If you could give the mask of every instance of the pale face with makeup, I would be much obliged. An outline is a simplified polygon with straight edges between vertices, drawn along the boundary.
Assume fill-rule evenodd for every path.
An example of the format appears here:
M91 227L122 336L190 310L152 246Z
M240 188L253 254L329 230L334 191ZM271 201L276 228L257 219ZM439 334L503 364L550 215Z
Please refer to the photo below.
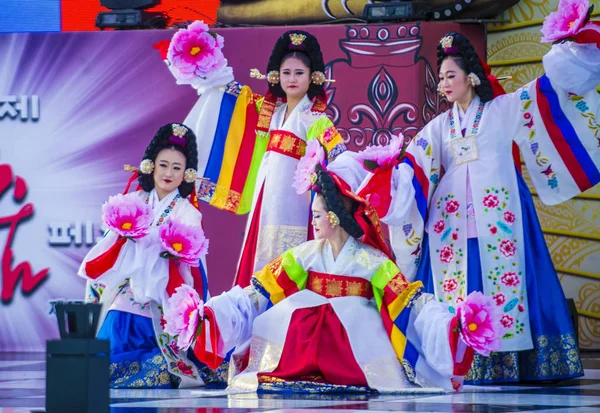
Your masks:
M475 95L475 91L466 72L458 65L456 59L450 57L445 59L441 64L439 76L440 82L440 91L444 93L449 101L462 103L471 101Z
M285 59L280 68L280 83L282 88L286 95L288 100L301 100L307 93L311 82L310 75L311 77L310 69L300 60L291 56L290 58Z
M322 195L317 195L314 199L312 205L312 223L314 230L315 239L324 239L331 240L336 233L340 228L339 226L333 227L329 221L328 216L328 212L324 198Z
M174 149L165 148L159 152L155 160L155 166L153 174L154 184L159 199L161 199L179 187L183 181L186 162L185 156L180 152Z

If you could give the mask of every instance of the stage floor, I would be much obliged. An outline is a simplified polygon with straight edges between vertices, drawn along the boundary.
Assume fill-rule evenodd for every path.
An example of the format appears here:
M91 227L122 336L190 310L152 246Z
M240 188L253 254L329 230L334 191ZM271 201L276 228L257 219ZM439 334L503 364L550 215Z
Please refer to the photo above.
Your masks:
M600 353L586 353L584 357L585 378L540 386L479 386L468 387L460 394L403 396L399 395L371 396L298 395L290 396L245 394L225 395L218 391L184 390L111 390L111 412L166 412L173 413L192 412L196 413L253 412L301 412L316 411L337 412L366 411L381 412L385 411L408 412L469 412L478 413L539 412L567 413L574 412L600 412ZM45 355L41 353L0 353L0 413L43 412L45 404Z

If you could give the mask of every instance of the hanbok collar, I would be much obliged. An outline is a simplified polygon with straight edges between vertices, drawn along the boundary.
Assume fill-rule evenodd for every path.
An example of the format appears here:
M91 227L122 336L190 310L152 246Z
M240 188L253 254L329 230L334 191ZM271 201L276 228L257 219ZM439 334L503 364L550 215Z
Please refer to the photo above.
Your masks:
M158 225L162 224L167 216L172 210L178 201L181 197L178 189L176 189L167 195L161 200L159 200L155 187L148 195L146 202L150 205L154 212L155 216L154 220L153 225Z
M461 137L463 137L462 130L470 125L474 125L471 131L467 130L465 132L465 136L470 134L475 135L477 131L480 122L482 106L481 101L478 95L475 95L475 98L473 99L466 112L463 112L457 102L454 102L451 117L451 123L452 133L451 139L455 139L456 134Z
M325 241L325 246L327 263L326 268L328 268L328 272L336 274L341 271L344 263L351 259L352 251L354 245L357 241L351 236L349 236L336 259L334 259L332 247L328 241Z
M298 111L304 110L304 108L312 106L312 103L307 94L306 94L294 109L288 118L283 121L287 107L287 103L283 104L279 109L276 116L277 116L275 124L276 128L274 129L283 129L286 124L296 115Z

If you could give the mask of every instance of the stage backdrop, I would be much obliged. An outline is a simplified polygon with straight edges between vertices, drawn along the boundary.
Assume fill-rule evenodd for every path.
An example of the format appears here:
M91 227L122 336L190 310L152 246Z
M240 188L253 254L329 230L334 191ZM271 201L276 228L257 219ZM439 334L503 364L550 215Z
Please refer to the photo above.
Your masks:
M167 122L182 122L197 99L195 91L187 86L178 86L152 44L172 36L172 31L131 31L127 32L23 34L0 35L0 54L3 62L0 71L0 252L1 256L0 350L44 350L45 339L57 337L56 321L49 314L49 299L82 299L84 292L84 281L75 275L81 259L101 235L101 205L109 196L122 191L129 176L123 169L124 163L139 164L145 148L157 129ZM328 67L327 73L338 81L329 87L330 114L352 148L359 149L374 142L385 143L390 133L405 132L409 137L447 105L436 92L435 56L438 39L449 30L460 30L473 39L480 53L485 47L483 26L469 25L407 23L403 25L376 26L327 26L309 28L320 39ZM240 249L246 217L218 211L204 204L202 208L206 233L210 240L208 267L210 291L214 296L231 286ZM265 93L266 83L249 78L249 69L257 67L264 71L273 42L286 28L224 29L225 51L239 82L250 84L256 92Z

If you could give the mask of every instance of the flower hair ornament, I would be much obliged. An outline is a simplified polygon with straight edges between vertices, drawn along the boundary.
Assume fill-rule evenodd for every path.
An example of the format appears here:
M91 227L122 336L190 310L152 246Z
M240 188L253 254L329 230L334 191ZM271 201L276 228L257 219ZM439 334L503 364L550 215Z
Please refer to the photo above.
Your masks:
M468 74L468 76L470 83L473 87L476 87L482 84L480 78L474 73L472 72Z
M453 36L445 36L440 40L440 44L441 44L445 54L454 54L459 53L459 49L455 46L453 46L453 42L454 40Z
M150 174L153 172L154 168L154 162L150 159L145 159L141 161L139 169L139 172L143 174Z

